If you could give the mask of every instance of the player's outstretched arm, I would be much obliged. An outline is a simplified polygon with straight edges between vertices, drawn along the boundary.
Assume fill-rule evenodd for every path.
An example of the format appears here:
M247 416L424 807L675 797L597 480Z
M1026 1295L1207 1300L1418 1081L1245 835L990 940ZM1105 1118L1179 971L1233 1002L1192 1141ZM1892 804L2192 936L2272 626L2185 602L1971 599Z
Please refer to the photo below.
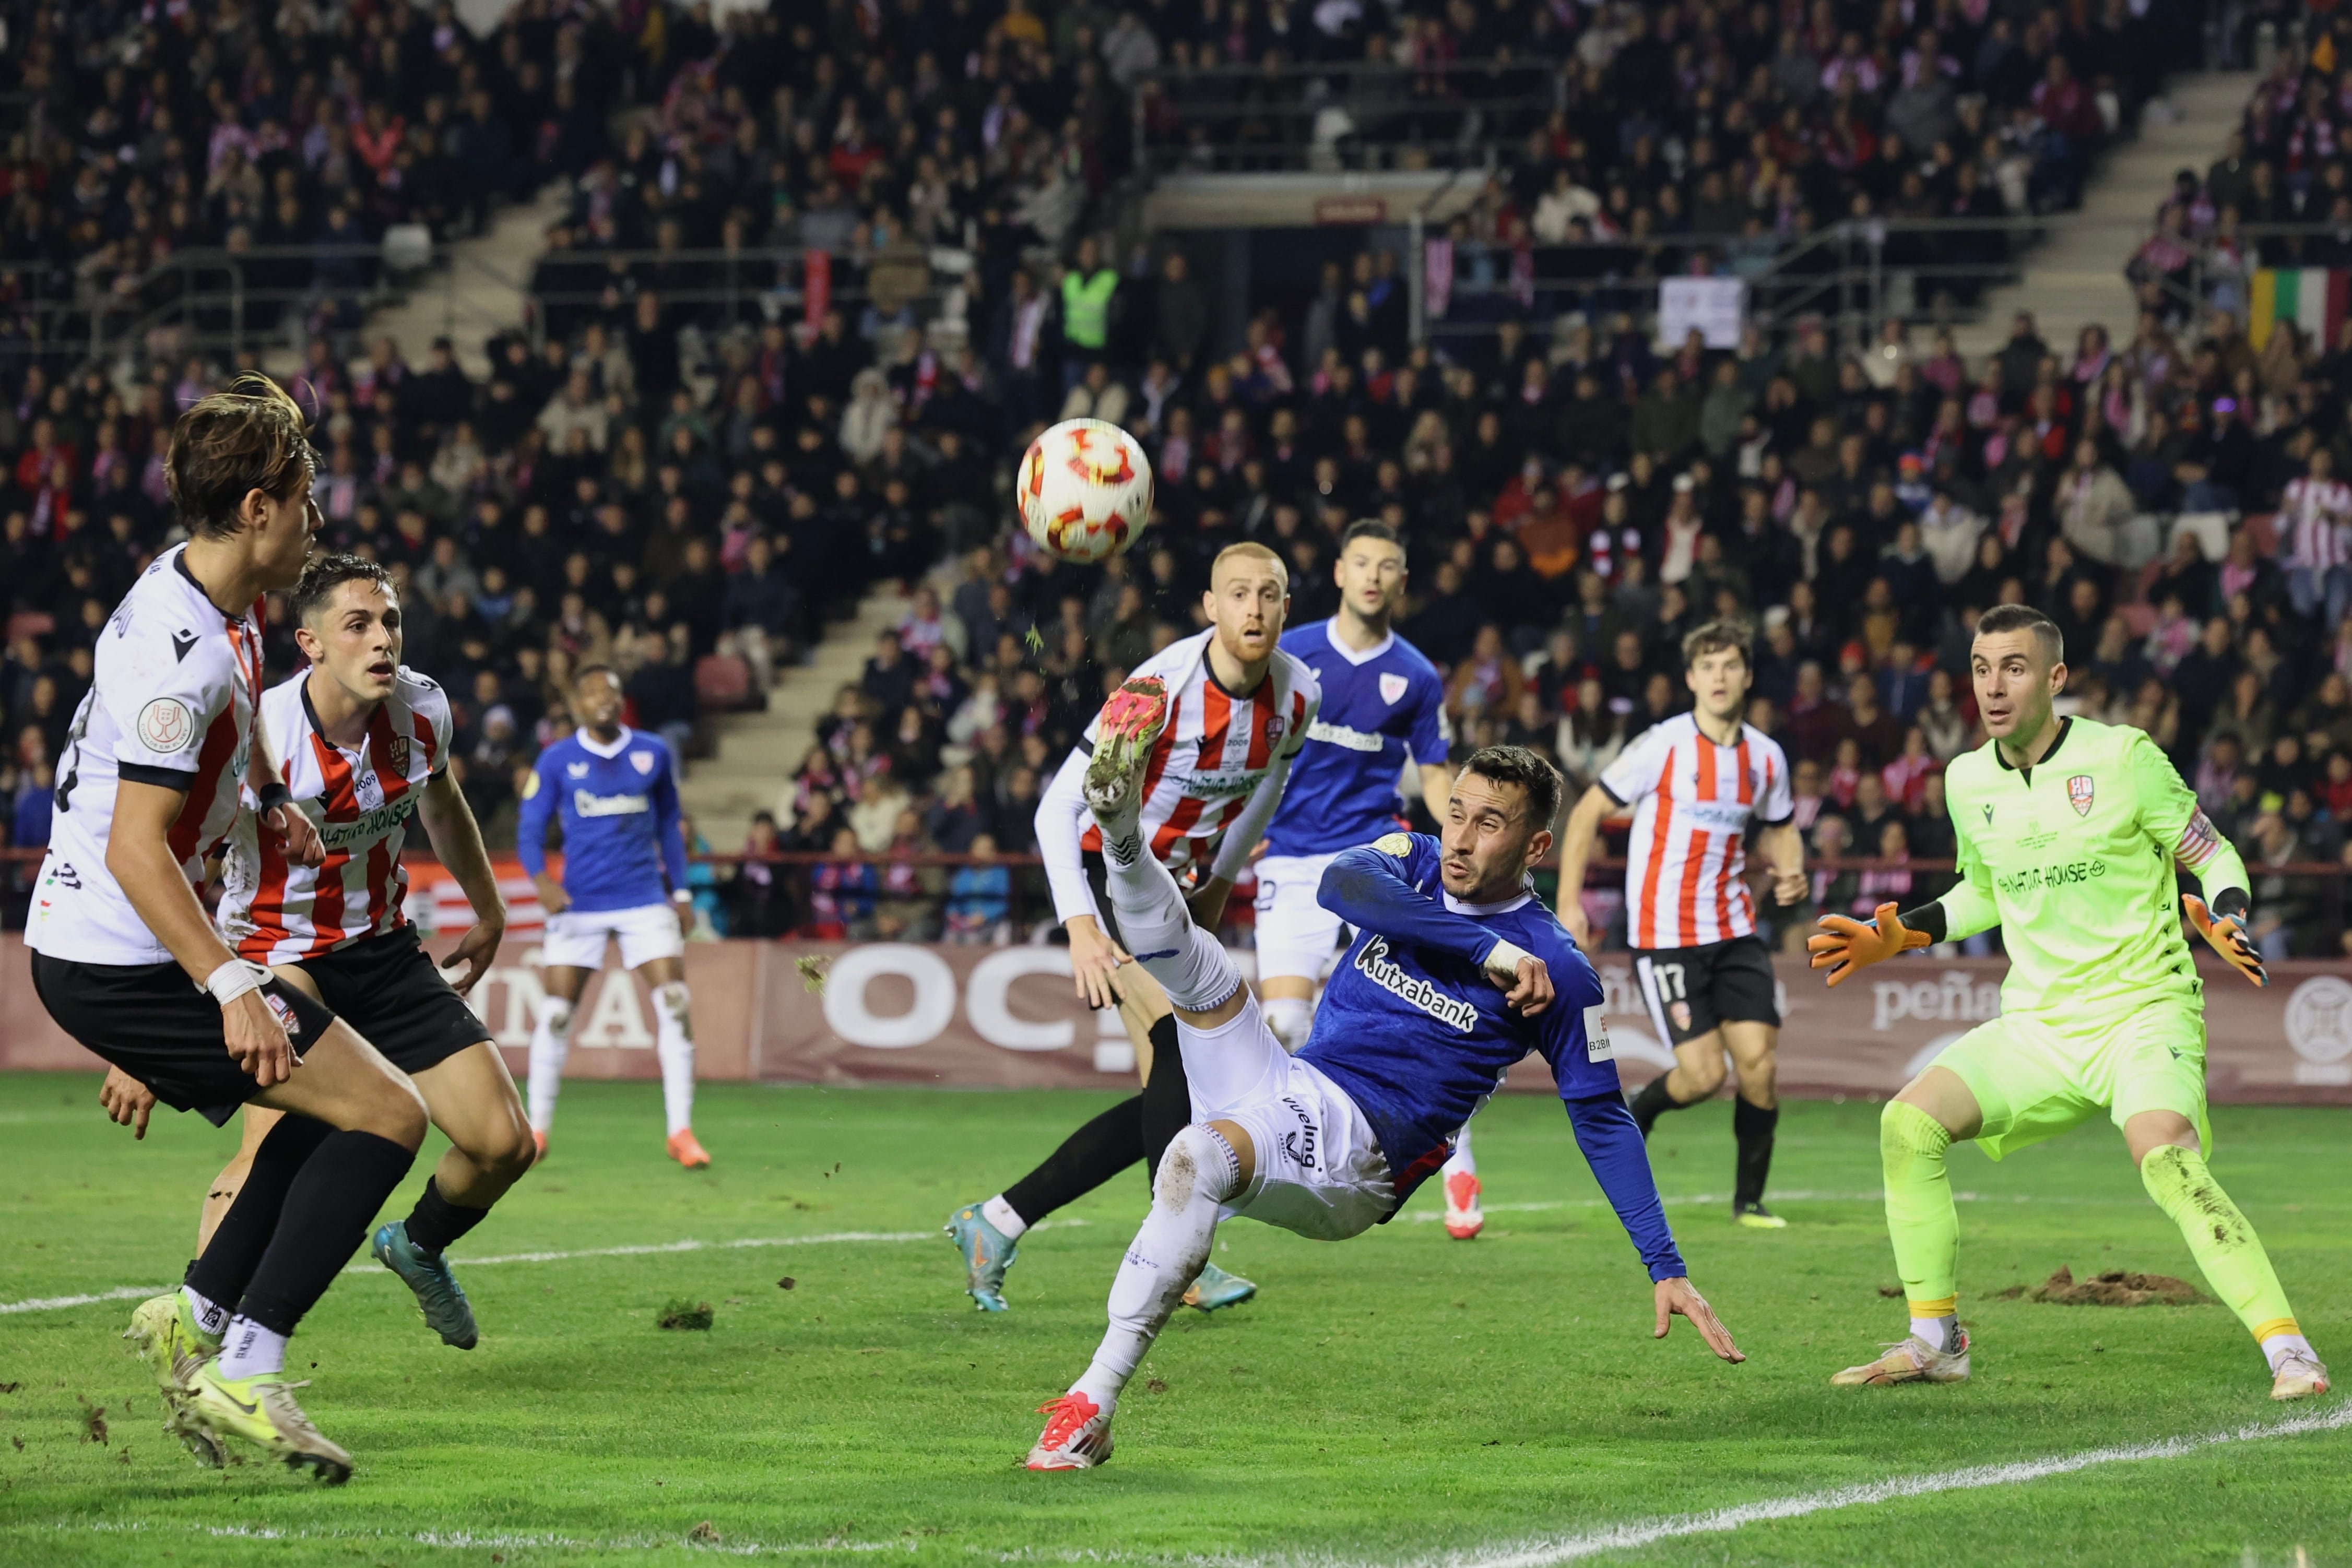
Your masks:
M1543 961L1503 939L1479 921L1454 913L1411 883L1403 873L1408 860L1425 841L1400 833L1339 853L1327 868L1318 887L1318 902L1353 926L1397 941L1432 948L1478 963L1523 1016L1533 1017L1549 1005L1554 996L1551 977Z
M1575 1137L1595 1177L1637 1249L1652 1278L1656 1315L1654 1337L1665 1337L1673 1316L1681 1315L1693 1322L1716 1354L1733 1364L1746 1359L1718 1319L1687 1278L1687 1270L1666 1221L1641 1130L1619 1092L1566 1101Z

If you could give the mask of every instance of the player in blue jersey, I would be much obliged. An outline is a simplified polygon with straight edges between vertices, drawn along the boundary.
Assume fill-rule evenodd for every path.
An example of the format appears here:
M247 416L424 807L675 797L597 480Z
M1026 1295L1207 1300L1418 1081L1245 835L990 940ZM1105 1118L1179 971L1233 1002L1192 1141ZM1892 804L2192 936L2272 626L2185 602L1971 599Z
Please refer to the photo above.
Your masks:
M1258 986L1267 1026L1288 1050L1303 1047L1311 1030L1315 993L1350 933L1318 896L1323 873L1338 853L1402 828L1400 784L1411 764L1433 820L1443 820L1453 782L1441 674L1420 651L1395 634L1391 623L1408 576L1405 547L1386 523L1364 519L1346 529L1335 574L1342 600L1339 614L1286 633L1281 646L1312 667L1323 688L1324 700L1268 833L1268 853L1255 865ZM1443 1176L1446 1230L1458 1239L1471 1239L1483 1228L1479 1184L1466 1127L1457 1138Z
M1282 1048L1215 936L1193 925L1171 875L1144 852L1136 815L1141 759L1167 716L1158 682L1130 681L1105 706L1085 788L1102 836L1109 895L1135 956L1159 980L1173 1009L1195 1114L1161 1157L1148 1216L1121 1262L1109 1299L1109 1327L1086 1373L1043 1408L1049 1420L1026 1461L1032 1470L1085 1469L1108 1458L1117 1398L1203 1263L1221 1218L1239 1213L1312 1239L1345 1239L1389 1218L1444 1158L1450 1140L1522 1056L1536 1050L1550 1063L1580 1145L1654 1280L1654 1333L1664 1336L1675 1313L1689 1317L1719 1357L1745 1359L1689 1280L1664 1214L1639 1131L1621 1094L1603 1023L1599 977L1531 890L1528 873L1549 851L1563 784L1551 766L1523 747L1487 747L1468 758L1449 799L1442 839L1398 832L1337 856L1321 884L1324 903L1361 933L1329 988L1307 1045L1294 1057Z
M651 988L656 1012L656 1049L663 1078L669 1156L690 1169L711 1162L691 1129L694 1057L682 942L694 923L674 763L663 741L621 724L622 687L616 673L594 664L580 669L572 685L572 712L581 728L542 751L524 789L518 830L518 853L547 911L541 984L546 994L530 1044L530 1114L540 1154L544 1156L577 1002L590 974L602 967L608 939L618 939L624 967L641 974ZM545 839L551 820L561 822L565 864L561 883L546 873Z

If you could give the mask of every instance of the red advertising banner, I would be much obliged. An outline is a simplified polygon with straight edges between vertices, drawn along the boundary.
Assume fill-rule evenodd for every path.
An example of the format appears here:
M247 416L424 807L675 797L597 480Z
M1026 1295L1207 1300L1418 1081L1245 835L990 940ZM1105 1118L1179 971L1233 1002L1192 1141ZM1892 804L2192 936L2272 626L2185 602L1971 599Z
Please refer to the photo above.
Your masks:
M1091 1014L1074 996L1066 948L728 941L688 945L699 1076L706 1080L1022 1088L1121 1086L1130 1081L1134 1055L1113 1013ZM1966 1030L1998 1014L2002 961L1906 959L1883 966L1832 992L1800 960L1778 960L1783 1019L1778 1077L1783 1093L1795 1097L1887 1096ZM2273 985L2260 991L2217 972L2208 975L2208 1086L2215 1103L2352 1103L2352 982L2342 965L2310 962L2273 966ZM635 977L610 968L593 980L578 1011L569 1072L593 1078L658 1078L650 995ZM0 1069L95 1070L101 1065L53 1026L32 989L26 950L11 939L0 956ZM541 997L537 943L515 938L477 993L474 1005L520 1074ZM1621 1075L1630 1089L1671 1064L1622 954L1599 958ZM1549 1071L1531 1057L1510 1073L1508 1090L1549 1092ZM1235 955L1247 974L1254 956Z

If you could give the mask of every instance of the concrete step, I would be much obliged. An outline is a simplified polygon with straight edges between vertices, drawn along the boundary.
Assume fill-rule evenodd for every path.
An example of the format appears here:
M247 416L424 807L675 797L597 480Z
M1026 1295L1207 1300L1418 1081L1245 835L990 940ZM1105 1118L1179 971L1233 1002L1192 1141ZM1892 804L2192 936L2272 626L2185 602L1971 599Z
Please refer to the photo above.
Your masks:
M909 601L893 591L868 595L851 620L833 625L807 661L784 672L762 712L725 716L717 725L717 753L689 766L681 790L683 804L705 839L717 851L738 849L747 839L751 816L764 809L789 822L794 774L815 738L816 724L832 710L840 686L857 683L878 633L900 623Z

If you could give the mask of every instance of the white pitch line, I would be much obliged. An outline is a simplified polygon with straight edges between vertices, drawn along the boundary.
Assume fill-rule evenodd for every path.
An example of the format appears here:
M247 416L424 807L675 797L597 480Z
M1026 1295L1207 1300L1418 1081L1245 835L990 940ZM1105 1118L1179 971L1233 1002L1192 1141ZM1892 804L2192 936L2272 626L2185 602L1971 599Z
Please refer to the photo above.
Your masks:
M742 1239L711 1241L689 1239L669 1243L625 1245L597 1249L532 1251L460 1258L454 1261L465 1267L561 1261L582 1259L677 1254L700 1251L782 1248L832 1244L896 1244L940 1237L941 1230L912 1231L845 1231L794 1237ZM166 1285L117 1287L100 1291L0 1303L0 1315L56 1310L161 1294L173 1287ZM1029 1230L1083 1228L1092 1222L1082 1218L1042 1221ZM379 1276L389 1272L372 1261L347 1267L346 1275Z
M2070 1454L1866 1482L1735 1506L1702 1513L1618 1525L1570 1536L1534 1539L1407 1561L1393 1568L1549 1568L1613 1551L1636 1549L1679 1538L1736 1531L1747 1525L1944 1493L2027 1483L2118 1463L2181 1458L2219 1446L2267 1440L2352 1427L2352 1403L2337 1402L2331 1409L2275 1422L2249 1424L2229 1431L2095 1448ZM1342 1568L1330 1559L1298 1559L1301 1568L1310 1562Z

